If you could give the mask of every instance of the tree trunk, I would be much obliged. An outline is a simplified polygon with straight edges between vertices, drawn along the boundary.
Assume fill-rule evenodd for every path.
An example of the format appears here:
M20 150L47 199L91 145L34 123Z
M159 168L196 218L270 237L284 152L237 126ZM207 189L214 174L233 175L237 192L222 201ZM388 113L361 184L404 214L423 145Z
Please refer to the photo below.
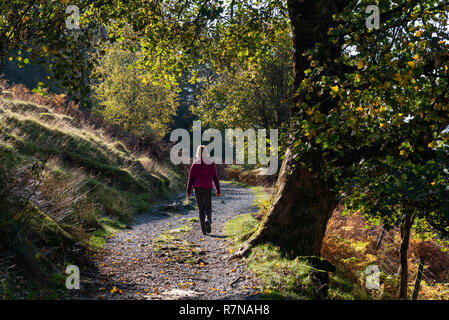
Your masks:
M421 256L419 262L419 264L415 282L414 289L412 296L412 300L417 300L419 294L421 281L422 279L423 272L425 261L425 257L423 256Z
M385 229L382 229L382 231L380 235L376 244L375 250L377 251L379 249L382 242L383 238L385 234Z
M399 299L407 299L408 295L407 293L408 289L408 252L410 236L411 227L413 223L414 217L409 215L406 215L402 223L401 228L401 232L400 255L400 266L399 270L400 278L400 286Z
M298 168L292 168L293 159L291 151L287 150L272 197L273 203L268 213L264 216L259 228L238 254L243 254L249 246L261 242L269 242L278 245L286 252L293 255L310 256L319 256L323 239L328 221L336 205L335 194L329 191L326 184L313 176L305 170Z
M270 242L278 245L285 251L294 255L311 256L309 255L319 256L328 220L337 204L334 193L330 189L330 185L298 165L295 161L292 150L288 149L284 157L272 198L272 203L268 213L263 219L257 231L240 249L235 255L239 256L244 255L252 245L262 242ZM320 48L319 59L327 63L335 61L341 54L341 45L328 42L328 31L335 23L331 15L340 12L350 2L346 0L333 1L328 0L288 0L287 2L293 38L294 54L294 74L292 104L292 116L299 110L297 106L300 101L312 105L320 102L320 110L323 114L334 105L335 101L324 95L312 94L305 97L295 94L304 76L304 71L311 66L307 56L303 56L303 52L314 48L317 43L330 43ZM338 68L329 67L328 75L338 72ZM320 163L319 154L315 162Z

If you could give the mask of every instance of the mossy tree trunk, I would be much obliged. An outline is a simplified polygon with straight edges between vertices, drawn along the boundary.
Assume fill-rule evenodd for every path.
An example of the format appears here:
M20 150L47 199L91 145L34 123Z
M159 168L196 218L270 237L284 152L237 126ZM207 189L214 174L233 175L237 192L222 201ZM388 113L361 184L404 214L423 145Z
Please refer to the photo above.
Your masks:
M310 256L319 256L323 239L328 221L336 205L335 195L331 192L323 181L314 177L306 170L292 167L293 162L292 153L289 149L285 156L272 197L273 203L269 211L264 217L257 231L241 249L240 254L244 254L249 247L259 242L269 242L278 245L285 251L293 255Z
M300 166L297 162L291 149L288 149L284 157L272 198L272 204L267 214L262 221L258 230L240 249L235 255L241 256L245 254L252 245L261 242L270 242L278 245L284 250L294 255L300 256L319 255L327 224L330 217L337 204L334 194L327 183ZM292 116L298 111L297 104L301 102L312 105L320 101L320 112L324 114L336 103L326 95L320 95L316 92L305 96L295 94L304 77L304 71L311 66L307 56L301 55L304 51L314 48L317 43L328 43L328 29L334 25L332 15L341 11L350 1L344 0L337 1L321 0L288 0L288 7L293 38L294 54L294 74L292 104ZM332 64L341 54L341 45L337 43L324 46L320 50L320 60L331 64L328 70L329 74L342 73L338 66ZM319 165L320 155L316 157Z

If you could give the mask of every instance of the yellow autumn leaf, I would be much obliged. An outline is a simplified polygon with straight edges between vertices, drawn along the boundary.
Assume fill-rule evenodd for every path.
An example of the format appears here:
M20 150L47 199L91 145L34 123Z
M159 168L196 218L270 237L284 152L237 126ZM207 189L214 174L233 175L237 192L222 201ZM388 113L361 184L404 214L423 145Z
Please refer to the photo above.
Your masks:
M393 79L397 81L397 82L401 82L403 79L402 75L400 73L396 73Z
M420 30L416 32L415 35L416 37L420 37L423 33L423 32L424 31Z
M418 60L419 59L419 55L418 54L414 54L416 55L412 58L415 60Z
M334 86L331 86L331 90L336 93L337 91L338 93L339 89L338 85Z
M407 63L411 68L415 68L415 62L413 61L408 61Z
M314 109L313 108L309 108L306 110L306 114L309 116L310 116L314 113Z
M363 111L363 107L361 106L360 106L356 108L356 111L361 112Z

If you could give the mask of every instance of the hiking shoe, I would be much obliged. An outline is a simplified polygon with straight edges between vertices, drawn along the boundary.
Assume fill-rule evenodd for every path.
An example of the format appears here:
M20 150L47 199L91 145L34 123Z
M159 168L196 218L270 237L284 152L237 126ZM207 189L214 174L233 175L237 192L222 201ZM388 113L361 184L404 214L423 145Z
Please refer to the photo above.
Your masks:
M211 226L210 222L206 220L205 223L206 233L211 233Z

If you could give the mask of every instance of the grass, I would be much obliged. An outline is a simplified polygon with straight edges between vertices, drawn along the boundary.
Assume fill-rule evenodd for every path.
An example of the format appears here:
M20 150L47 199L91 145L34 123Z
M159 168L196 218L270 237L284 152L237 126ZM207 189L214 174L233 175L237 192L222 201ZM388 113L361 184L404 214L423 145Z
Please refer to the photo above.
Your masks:
M234 185L239 187L248 188L252 190L254 194L254 198L253 203L254 206L259 208L260 209L263 207L268 200L268 196L263 187L261 186L253 186L243 182L235 181L225 180L220 182L223 184L229 184Z
M243 242L249 238L254 232L259 224L259 220L256 219L253 214L249 213L247 214L242 214L238 215L232 219L231 219L225 224L223 229L223 233L232 240L232 245L231 250L237 250Z
M85 258L103 247L108 237L126 227L131 221L133 215L147 211L156 200L181 190L184 186L182 174L142 153L137 154L127 149L125 145L104 133L102 129L94 129L82 123L75 123L71 117L57 113L49 107L23 101L0 98L0 209L3 213L0 217L0 249L17 257L19 268L15 277L24 271L26 280L31 282L43 280L52 283L51 279L71 261L77 264L85 263ZM78 259L69 252L75 244L81 245L84 255ZM9 283L0 266L0 279L3 284ZM14 296L11 287L6 286L0 292L7 292L7 296ZM48 254L49 248L61 248L60 254ZM42 257L39 262L36 257Z
M188 223L177 228L166 230L160 234L157 238L153 240L153 248L156 252L162 248L173 247L179 247L178 241L181 241L179 236L183 234L192 230L192 223L197 221L189 219Z
M312 273L314 269L308 262L301 260L301 256L293 259L284 255L280 248L271 244L266 243L253 246L245 260L248 270L254 273L256 277L262 285L262 298L267 299L317 299L317 283L313 280ZM256 216L258 214L249 213L239 215L228 221L225 225L223 231L226 236L231 240L232 244L230 248L231 253L238 249L256 230L260 221ZM350 300L367 298L367 296L358 283L355 283L346 277L344 273L338 271L330 275L330 279L328 295L328 299L339 300ZM267 196L262 187L254 187L238 182L227 182L238 186L251 188L255 194L254 204L263 211L267 204Z
M263 244L253 247L245 261L249 270L253 272L262 285L262 297L268 299L307 299L307 293L305 289L311 286L309 275L312 269L308 264L297 259L292 260L284 257L279 249L275 246L268 244ZM253 214L243 214L237 216L226 223L223 230L224 234L232 240L231 252L238 249L242 243L250 237L256 229L260 221L255 218Z
M110 237L124 229L126 226L126 224L117 220L113 220L110 218L104 217L99 219L100 226L94 231L91 234L88 241L89 246L95 250L99 250L103 248L106 243L106 238Z

